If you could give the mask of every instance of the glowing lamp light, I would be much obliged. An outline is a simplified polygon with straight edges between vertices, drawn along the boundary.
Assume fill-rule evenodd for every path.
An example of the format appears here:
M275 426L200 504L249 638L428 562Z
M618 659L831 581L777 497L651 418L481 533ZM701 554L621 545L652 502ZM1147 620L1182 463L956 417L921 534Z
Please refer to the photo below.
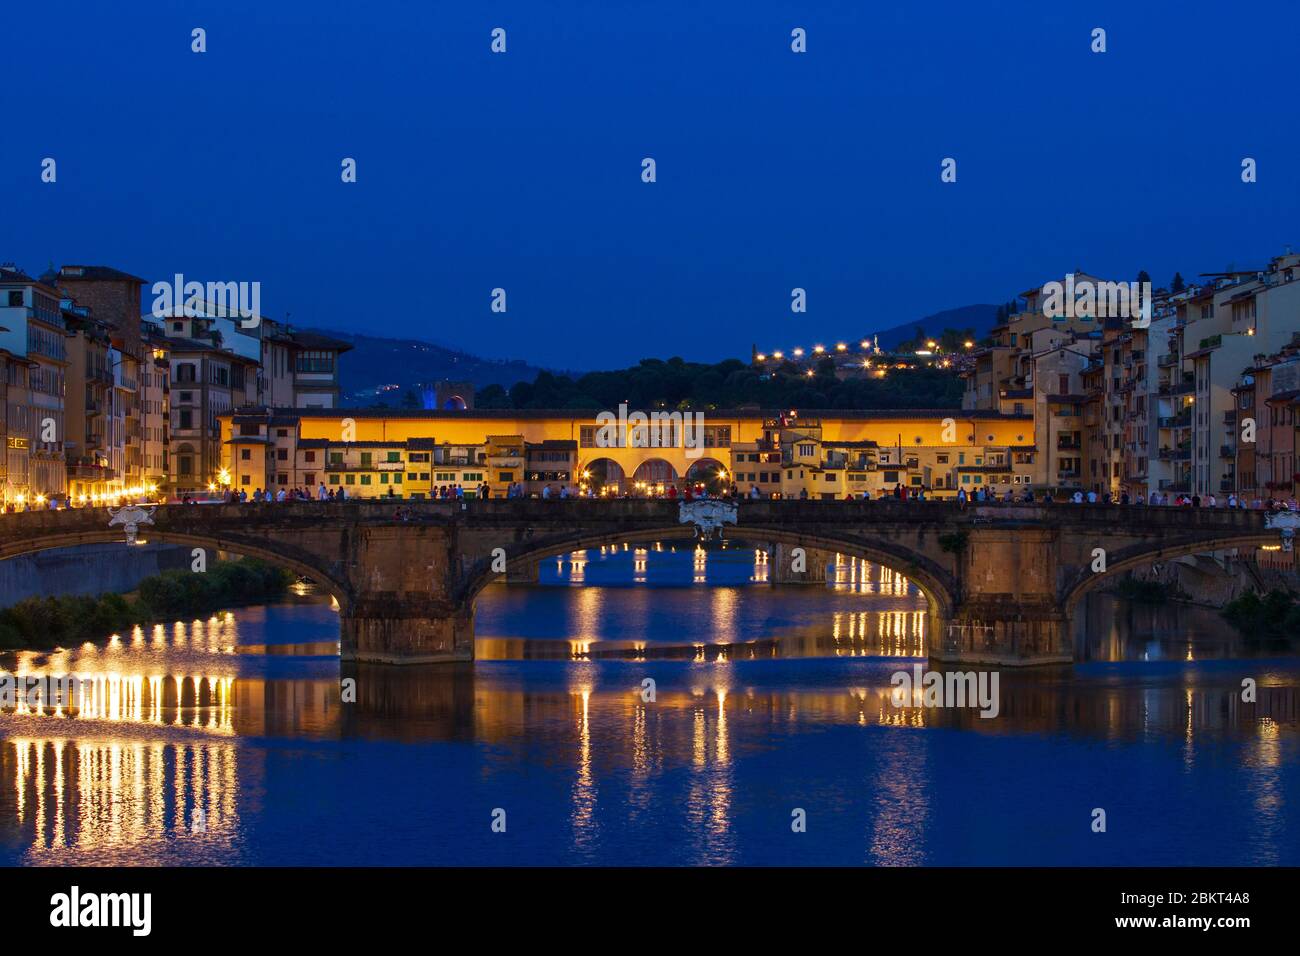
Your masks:
M804 353L802 347L793 349L793 355L797 357L801 357Z
M767 356L762 353L756 354L756 360L760 362L766 361Z
M970 340L964 341L964 347L968 349L973 347L974 343Z
M778 360L782 359L784 356L781 351L777 351L773 353L773 357Z
M840 352L846 351L847 347L846 343L837 343L836 350Z

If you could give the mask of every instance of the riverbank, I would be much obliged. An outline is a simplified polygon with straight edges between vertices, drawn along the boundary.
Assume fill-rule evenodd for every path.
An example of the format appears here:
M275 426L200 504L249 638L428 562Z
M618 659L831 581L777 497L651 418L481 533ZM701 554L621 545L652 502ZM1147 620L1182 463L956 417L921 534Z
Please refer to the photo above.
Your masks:
M131 596L119 594L49 596L22 600L0 611L0 650L47 649L98 640L147 624L209 614L214 611L274 601L283 597L294 578L291 572L257 559L248 558L220 562L204 573L173 569L144 579Z

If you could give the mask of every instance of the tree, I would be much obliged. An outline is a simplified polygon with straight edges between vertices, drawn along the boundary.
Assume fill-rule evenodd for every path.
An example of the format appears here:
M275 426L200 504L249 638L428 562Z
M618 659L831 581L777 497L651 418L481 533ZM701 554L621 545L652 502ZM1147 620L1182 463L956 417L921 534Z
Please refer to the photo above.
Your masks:
M422 401L413 388L407 388L403 394L402 403L402 408L413 409L418 409L422 407Z
M1179 293L1185 290L1186 286L1185 282L1180 272L1176 272L1172 280L1170 288L1173 293Z
M1136 281L1139 283L1151 283L1150 275L1144 270L1139 270Z

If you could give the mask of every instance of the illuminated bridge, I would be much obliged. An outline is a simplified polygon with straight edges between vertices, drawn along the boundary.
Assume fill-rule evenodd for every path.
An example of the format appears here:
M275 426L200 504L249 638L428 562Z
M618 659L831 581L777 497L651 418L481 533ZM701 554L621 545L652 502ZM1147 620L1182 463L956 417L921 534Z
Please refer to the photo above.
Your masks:
M163 506L139 527L139 539L234 552L266 559L313 579L335 596L341 610L343 659L398 663L472 660L475 599L488 582L527 574L543 558L597 546L696 537L712 511L723 523L719 534L773 547L772 576L777 584L814 577L833 553L875 562L905 575L928 597L930 655L938 660L1011 664L1067 663L1073 659L1071 620L1082 597L1117 573L1191 553L1278 544L1291 517L1271 518L1263 512L1129 506L1021 505L960 506L946 502L769 500L686 502L644 499L504 500L399 503L408 520L397 519L397 505L375 501ZM0 518L0 559L47 549L128 540L121 513L113 526L108 509L96 508L13 514Z

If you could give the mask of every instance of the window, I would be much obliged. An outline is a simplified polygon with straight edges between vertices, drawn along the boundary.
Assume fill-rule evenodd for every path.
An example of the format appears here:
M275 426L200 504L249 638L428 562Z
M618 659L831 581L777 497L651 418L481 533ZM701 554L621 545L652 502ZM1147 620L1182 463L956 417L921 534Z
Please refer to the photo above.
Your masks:
M296 356L295 371L299 373L332 373L334 369L335 353L328 351L303 351Z
M506 482L513 482L514 480L513 472L509 471L501 471L499 474L499 481Z
M277 460L284 461L288 459L288 449L281 448L277 450Z
M313 463L316 461L315 454L315 450L309 450L304 452L304 461L309 463Z
M328 483L331 485L338 485L340 477L338 474L330 474L328 477Z
M387 462L392 463L398 463L401 459L400 452L394 451L389 451L387 454Z
M372 476L368 474L361 474L361 485L366 486L370 485L372 482Z
M251 450L246 448L240 450L240 456L241 460L246 461L251 461Z
M372 452L362 452L360 456L361 464L362 467L368 467L372 465Z
M306 473L304 477L304 481L306 485L312 485L316 484L316 477L314 473Z

